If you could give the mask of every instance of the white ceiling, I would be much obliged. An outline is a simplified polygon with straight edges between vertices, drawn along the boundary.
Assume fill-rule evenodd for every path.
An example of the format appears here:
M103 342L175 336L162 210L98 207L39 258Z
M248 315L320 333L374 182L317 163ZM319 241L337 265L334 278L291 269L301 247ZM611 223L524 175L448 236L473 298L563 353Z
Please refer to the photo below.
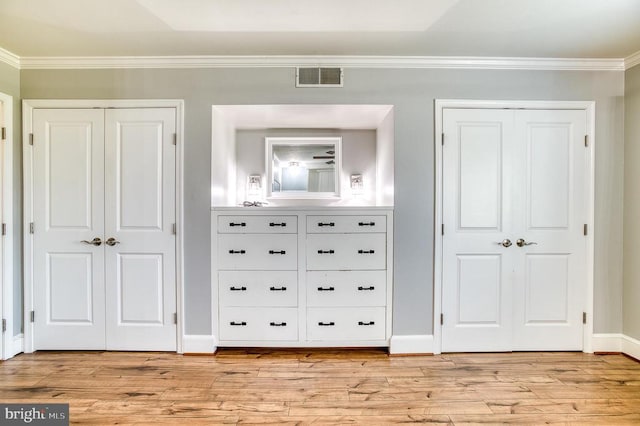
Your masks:
M223 0L0 0L0 47L22 58L61 56L69 57L227 55L341 55L584 58L625 58L640 51L640 0Z

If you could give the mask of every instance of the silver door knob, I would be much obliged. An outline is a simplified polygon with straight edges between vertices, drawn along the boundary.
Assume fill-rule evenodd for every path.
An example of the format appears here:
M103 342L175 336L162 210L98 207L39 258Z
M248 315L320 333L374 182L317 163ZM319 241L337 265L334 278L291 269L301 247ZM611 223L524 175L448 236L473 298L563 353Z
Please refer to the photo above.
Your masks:
M82 243L88 244L96 246L100 246L102 244L102 240L98 237L97 237L90 241L85 240L81 240Z
M105 244L109 246L116 246L114 245L121 243L114 238L112 237L105 241Z
M502 245L503 247L507 247L507 248L511 246L512 244L511 240L509 239L504 239L503 241L499 242L497 242L498 245Z
M528 242L521 238L516 241L517 246L520 247L532 245L537 245L537 242Z

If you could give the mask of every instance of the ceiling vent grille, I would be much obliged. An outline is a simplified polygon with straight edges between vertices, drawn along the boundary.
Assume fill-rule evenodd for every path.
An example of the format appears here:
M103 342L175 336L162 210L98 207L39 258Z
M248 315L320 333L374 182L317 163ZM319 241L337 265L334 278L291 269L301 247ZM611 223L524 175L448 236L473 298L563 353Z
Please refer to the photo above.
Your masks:
M343 87L343 69L335 67L296 67L296 87Z

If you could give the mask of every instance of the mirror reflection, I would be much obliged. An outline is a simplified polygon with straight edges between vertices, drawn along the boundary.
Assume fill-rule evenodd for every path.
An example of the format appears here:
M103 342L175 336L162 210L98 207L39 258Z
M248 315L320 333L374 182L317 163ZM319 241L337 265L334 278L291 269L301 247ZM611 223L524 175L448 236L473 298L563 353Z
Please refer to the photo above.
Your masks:
M298 138L282 139L271 138L268 142L269 149L268 160L270 168L271 195L275 196L322 195L336 196L338 191L339 138L324 138L320 139L308 138Z

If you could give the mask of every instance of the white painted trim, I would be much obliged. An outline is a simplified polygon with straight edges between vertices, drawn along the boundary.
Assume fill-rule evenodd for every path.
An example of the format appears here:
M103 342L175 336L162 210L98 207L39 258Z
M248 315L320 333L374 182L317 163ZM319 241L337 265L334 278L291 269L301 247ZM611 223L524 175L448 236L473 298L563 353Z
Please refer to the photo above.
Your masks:
M13 217L13 97L0 92L0 103L2 103L3 118L2 122L6 130L6 139L3 143L2 149L3 151L1 168L3 173L0 179L2 186L2 195L1 205L2 211L0 217L2 222L6 224L6 235L2 237L1 260L0 258L2 275L0 279L0 317L6 319L6 330L0 343L0 359L7 359L15 355L12 350L13 344L14 316L13 295L14 286L13 263L13 240L14 236L13 229L14 224Z
M211 354L215 353L217 349L215 340L214 336L210 335L184 335L183 340L183 353L190 354Z
M177 327L177 353L184 353L184 340L186 333L186 322L185 317L186 309L184 297L184 188L184 100L171 101L175 102L176 114L176 223L176 283L177 287L176 291Z
M26 106L30 110L38 108L56 109L81 108L175 108L184 109L184 101L177 99L83 99L27 99L23 101L23 110Z
M608 334L593 334L593 352L620 352L628 355L636 359L640 360L640 340L631 337L620 333L612 333Z
M627 70L639 64L640 64L640 51L638 51L624 59L624 62L625 70Z
M7 64L17 69L20 69L20 57L7 50L0 47L0 62L6 63Z
M433 354L440 354L442 350L442 328L440 321L442 310L442 258L443 242L442 238L443 210L442 204L443 190L442 186L443 182L443 178L442 161L443 157L441 140L443 131L442 122L443 109L448 105L447 101L436 99L434 108L435 112L434 140L435 150L435 176L434 180L435 187L434 239L433 287L434 285L433 300Z
M434 335L395 335L391 337L389 351L390 355L411 354L434 354Z
M8 352L8 358L10 358L20 353L24 352L24 336L22 333L12 337L12 346L11 351Z
M442 198L443 194L442 181L442 146L440 142L442 131L442 112L444 108L467 108L500 109L504 108L521 109L574 109L585 110L587 117L587 128L589 144L588 162L586 166L588 170L586 218L589 232L586 238L587 249L585 290L585 303L584 310L587 314L587 323L584 328L583 343L583 351L588 353L593 352L594 279L595 211L595 101L522 101L500 100L460 100L442 99L435 101L435 124L434 128L435 160L435 206L434 229L434 292L433 329L434 343L433 352L437 354L441 353L442 342L440 320L442 309L442 260L443 262L441 228L443 219L442 214Z
M19 68L24 69L98 69L121 68L217 68L296 67L303 66L357 68L412 68L435 69L494 69L517 70L558 70L625 71L625 58L541 58L507 57L413 56L306 56L302 55L266 56L255 55L251 56L220 55L216 56L104 56L82 57L19 57Z
M33 293L32 289L33 285L32 280L33 275L32 262L33 249L32 238L29 233L29 224L32 220L33 216L33 191L32 184L33 180L32 175L33 166L32 153L29 143L29 135L32 129L33 114L33 110L36 106L27 101L23 100L22 104L23 174L23 266L23 322L24 326L23 349L25 353L30 353L34 351L33 336L33 325L30 321L29 313L33 308Z
M588 171L588 182L585 188L587 204L586 215L588 234L586 237L586 259L585 306L584 311L587 315L585 324L583 330L583 351L587 353L593 353L593 338L594 324L593 313L595 312L594 299L595 277L595 235L597 231L595 224L595 191L596 185L595 154L596 150L595 113L595 101L583 102L583 109L585 109L587 117L587 134L589 145L587 153Z
M592 335L592 346L593 352L622 352L622 341L623 335L618 333L611 333L597 334L597 333Z
M29 135L32 131L33 109L41 108L176 108L176 226L177 230L176 241L176 307L178 320L176 341L178 353L183 353L185 330L184 281L184 178L184 101L163 99L125 100L48 100L23 100L23 191L23 227L24 231L23 246L24 296L24 351L28 353L33 352L33 327L29 317L33 306L33 273L32 258L33 254L32 237L28 232L29 223L33 221L33 192L32 188L33 178L32 151L29 144Z
M629 336L623 335L622 338L622 352L640 361L640 340L635 339Z

